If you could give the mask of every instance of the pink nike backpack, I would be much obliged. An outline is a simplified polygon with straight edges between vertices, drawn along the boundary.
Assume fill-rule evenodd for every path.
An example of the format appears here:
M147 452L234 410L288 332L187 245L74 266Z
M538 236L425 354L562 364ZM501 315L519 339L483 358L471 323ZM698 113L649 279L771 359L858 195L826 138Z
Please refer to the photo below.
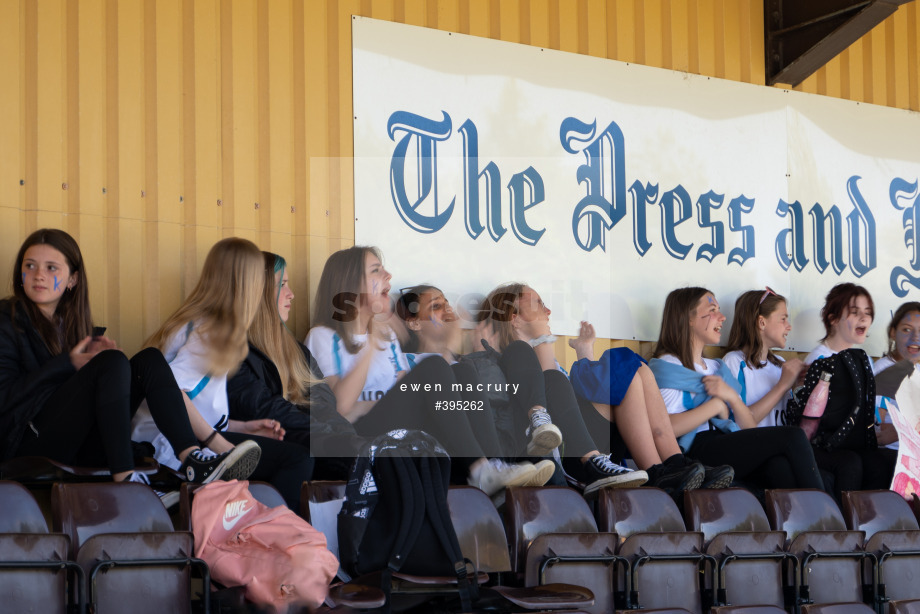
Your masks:
M327 549L325 536L284 506L270 508L256 500L248 490L248 481L213 482L197 490L192 504L192 523L196 555L209 565L212 579L226 586L246 586L245 599L264 607L268 606L281 611L293 604L315 608L322 604L327 594L329 584L339 567L336 557Z

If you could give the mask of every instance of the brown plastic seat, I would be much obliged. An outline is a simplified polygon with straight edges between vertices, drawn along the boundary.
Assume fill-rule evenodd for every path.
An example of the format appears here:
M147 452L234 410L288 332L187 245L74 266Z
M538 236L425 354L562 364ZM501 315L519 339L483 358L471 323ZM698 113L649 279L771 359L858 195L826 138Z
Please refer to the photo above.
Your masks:
M624 606L623 590L618 590L619 577L626 575L626 562L616 555L616 535L598 532L596 522L584 498L573 489L561 486L539 487L512 487L506 489L505 510L505 526L510 548L512 570L528 586L555 583L585 587L593 594L593 605L577 605L581 609L590 612L611 612L617 605ZM617 604L617 591L621 599Z
M630 563L628 607L646 609L681 608L699 614L703 608L704 595L700 584L706 563L714 567L714 559L702 553L703 534L698 531L687 531L680 513L673 499L658 488L645 487L641 488L607 489L601 492L598 501L599 529L616 533L619 543L617 554ZM710 593L706 595L707 607L713 599Z
M920 614L920 600L907 600L903 601L892 601L888 602L888 614Z
M807 604L802 606L801 610L802 614L872 614L876 611L867 605L862 603L829 603L827 604Z
M191 612L190 567L199 568L206 587L209 583L207 564L193 557L192 535L188 532L175 532L168 514L154 491L143 483L55 484L52 489L52 517L55 530L69 536L76 561L86 573L89 590L89 602L97 614L125 611L125 604L129 604L133 614L171 612ZM209 607L209 591L204 591L205 608Z
M480 583L489 582L488 574L498 574L510 572L511 564L507 539L501 518L489 497L478 488L467 486L451 486L447 498L451 518L463 556L471 561L480 574ZM589 606L594 599L593 593L579 586L562 583L547 584L530 581L523 587L491 586L491 590L516 605L528 609L554 610L562 608L583 607Z
M786 610L779 606L761 605L741 605L739 606L720 606L714 607L710 610L710 614L785 614Z
M688 529L702 531L704 540L704 552L716 558L719 566L716 600L718 604L731 604L735 606L771 606L781 608L785 605L784 586L784 564L794 570L795 558L784 551L785 533L771 530L767 517L758 500L748 490L735 488L713 490L701 489L684 492L684 515Z
M83 609L83 573L80 567L68 559L69 543L67 536L60 534L49 534L44 517L37 503L29 491L16 482L0 481L0 560L0 610L11 612L38 611L51 614L65 614L70 606L66 583L66 573L72 573L78 590L74 607Z
M804 489L774 489L765 492L765 508L772 527L786 532L786 551L796 556L799 561L799 602L803 604L861 603L865 600L873 601L872 586L863 584L861 566L864 560L873 558L862 550L865 532L847 530L843 517L833 498L823 491Z
M880 607L889 600L920 600L920 585L917 581L920 564L920 527L908 503L898 493L888 490L844 492L842 499L844 516L850 529L864 531L866 535L865 551L875 555L877 562L874 570L866 567L864 571L864 582L875 582L876 606Z

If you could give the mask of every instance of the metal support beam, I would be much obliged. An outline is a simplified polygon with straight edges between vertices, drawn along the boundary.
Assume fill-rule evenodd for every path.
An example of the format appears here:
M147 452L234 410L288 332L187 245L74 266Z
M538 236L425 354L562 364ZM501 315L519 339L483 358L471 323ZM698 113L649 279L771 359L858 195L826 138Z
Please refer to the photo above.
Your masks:
M765 47L766 79L768 85L781 83L796 86L869 31L911 0L764 0Z

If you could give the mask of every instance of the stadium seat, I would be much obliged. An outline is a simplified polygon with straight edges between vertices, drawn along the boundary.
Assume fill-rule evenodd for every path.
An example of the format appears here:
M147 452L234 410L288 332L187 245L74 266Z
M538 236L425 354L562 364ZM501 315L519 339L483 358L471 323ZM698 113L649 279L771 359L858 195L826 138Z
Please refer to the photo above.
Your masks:
M82 611L84 582L82 569L73 562L68 560L69 542L67 536L60 534L49 534L44 516L30 492L17 482L0 481L0 578L0 595L2 599L0 610L8 612L41 612L51 614L63 614L69 611L69 603L66 574L71 573L76 591L75 607Z
M778 606L754 605L745 605L743 606L720 606L714 607L710 610L710 614L785 614L786 610Z
M850 529L865 531L866 537L865 550L876 557L876 569L864 568L864 582L875 582L876 607L884 613L883 605L892 600L920 600L920 586L917 582L917 571L920 567L920 527L909 505L898 493L888 490L844 492L842 500L844 517Z
M768 519L758 500L747 490L735 488L713 490L703 489L684 492L684 514L687 528L703 532L704 552L716 558L719 570L716 601L719 605L748 606L773 606L782 608L786 603L784 565L794 570L795 558L784 551L785 533L771 530Z
M866 558L873 558L863 551L864 531L848 531L843 517L833 498L823 491L803 489L773 489L765 492L766 510L772 529L786 531L786 550L799 560L799 604L870 603L874 602L873 585L864 585L862 581L861 565Z
M505 525L510 549L512 570L526 586L559 583L585 587L594 594L594 606L577 606L589 612L610 612L615 608L618 568L625 574L625 561L616 555L616 536L598 532L596 522L584 498L575 490L562 486L544 486L540 487L506 487L505 510ZM621 599L617 606L625 605L625 601Z
M133 614L157 614L165 611L178 613L191 612L190 566L200 570L205 586L209 586L209 575L206 563L193 557L193 541L190 532L175 532L168 514L153 490L142 483L102 483L70 484L57 483L53 486L51 499L54 530L69 536L76 562L84 569L89 587L89 602L94 613L123 612L128 603ZM209 591L204 591L204 608L209 608Z
M713 601L712 594L704 595L700 585L707 562L714 567L714 559L702 553L702 532L688 531L673 499L665 492L656 488L603 489L598 499L598 515L600 530L617 534L619 543L617 554L630 563L628 607L644 609L681 608L698 614Z

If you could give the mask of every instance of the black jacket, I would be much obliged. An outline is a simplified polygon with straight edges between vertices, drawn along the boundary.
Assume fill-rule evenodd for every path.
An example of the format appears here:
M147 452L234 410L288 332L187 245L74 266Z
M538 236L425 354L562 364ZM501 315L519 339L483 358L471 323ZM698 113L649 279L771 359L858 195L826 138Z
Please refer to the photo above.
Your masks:
M36 416L56 389L76 372L68 353L52 356L23 308L18 308L13 319L10 299L2 299L0 303L0 458L7 459L13 457L31 420Z
M227 387L230 419L243 421L268 418L277 420L287 432L286 440L297 441L310 447L312 456L353 456L361 442L352 425L337 412L334 393L325 382L312 386L309 391L309 404L304 406L297 405L285 399L279 373L273 362L263 353L250 344L249 353L236 374L228 380ZM301 347L314 374L322 377L321 372L307 349Z

